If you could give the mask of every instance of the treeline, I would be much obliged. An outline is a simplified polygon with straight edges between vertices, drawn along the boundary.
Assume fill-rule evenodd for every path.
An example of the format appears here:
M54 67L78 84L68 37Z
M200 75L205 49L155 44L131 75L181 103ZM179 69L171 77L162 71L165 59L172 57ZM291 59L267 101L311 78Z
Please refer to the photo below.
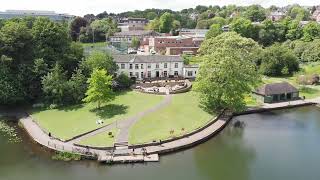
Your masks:
M109 75L113 76L117 69L117 67L110 55L99 52L94 52L88 58L84 58L82 45L72 41L68 24L53 22L45 18L27 18L23 19L14 19L3 22L0 27L0 105L10 105L42 102L49 104L62 105L80 103L85 96L87 89L87 80L95 69L103 69L107 71ZM128 79L121 75L118 82L114 82L116 88L122 85L128 86Z

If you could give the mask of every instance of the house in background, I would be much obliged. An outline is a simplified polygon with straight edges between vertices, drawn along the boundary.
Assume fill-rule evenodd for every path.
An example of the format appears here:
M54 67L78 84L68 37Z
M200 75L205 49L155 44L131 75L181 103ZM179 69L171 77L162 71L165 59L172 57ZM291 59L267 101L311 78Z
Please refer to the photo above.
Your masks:
M151 37L160 36L160 34L154 31L144 30L137 30L133 31L127 31L114 33L114 35L109 38L110 44L116 47L119 47L121 43L131 44L133 38L136 37L138 40L143 41L144 38L147 37Z
M314 11L312 15L312 19L317 20L315 21L320 22L320 6L317 6L316 10Z
M130 31L139 31L144 30L146 25L147 25L148 21L147 19L143 18L134 18L128 17L130 18L126 18L120 19L118 21L118 28L121 29L121 32Z
M258 99L261 99L262 102L267 103L272 103L288 101L295 100L299 99L299 92L297 88L296 88L292 85L286 82L280 82L282 83L278 83L266 84L259 88L254 92L253 93L257 95Z
M269 19L273 21L278 21L284 18L285 17L285 13L281 11L275 11L271 12L268 16L268 20Z
M138 80L142 80L146 78L163 78L178 77L191 78L195 78L196 74L198 70L198 67L185 66L184 63L183 58L179 56L174 56L152 55L114 55L114 60L119 68L117 74L125 73L130 77Z

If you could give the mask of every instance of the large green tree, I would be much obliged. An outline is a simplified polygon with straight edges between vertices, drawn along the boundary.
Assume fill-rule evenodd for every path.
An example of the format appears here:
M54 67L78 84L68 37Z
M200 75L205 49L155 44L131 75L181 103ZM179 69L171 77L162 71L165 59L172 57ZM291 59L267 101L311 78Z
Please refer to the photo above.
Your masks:
M245 106L244 98L246 94L250 93L252 89L257 83L259 80L259 75L256 69L255 60L257 51L260 50L259 45L251 39L244 38L233 32L229 33L224 33L214 38L205 40L201 46L199 60L201 63L199 72L196 81L195 88L200 94L201 104L207 111L211 111L225 109L236 111L242 110Z
M114 99L115 96L112 90L112 76L108 75L107 76L107 71L103 69L99 70L98 69L94 70L87 82L88 82L89 86L87 92L86 91L86 96L83 100L84 102L91 103L97 102L98 108L100 109L102 103L105 103L110 101Z
M168 33L172 30L173 26L174 19L171 13L164 13L160 18L159 22L160 20L159 31L162 33Z
M206 39L214 38L215 37L223 33L223 32L222 28L220 24L212 24L210 28L206 35Z
M88 69L90 73L95 69L104 69L111 75L112 75L116 72L118 68L116 64L113 60L113 58L110 54L101 52L99 51L95 51L90 54L90 55L84 62L84 66Z
M292 50L287 47L284 46L279 44L275 44L270 47L266 48L261 54L260 59L259 57L260 70L264 75L273 76L278 76L289 75L299 70L299 65L297 57L295 55Z
M303 40L307 41L311 41L315 39L320 38L320 24L319 24L316 22L311 22L307 24L303 29Z

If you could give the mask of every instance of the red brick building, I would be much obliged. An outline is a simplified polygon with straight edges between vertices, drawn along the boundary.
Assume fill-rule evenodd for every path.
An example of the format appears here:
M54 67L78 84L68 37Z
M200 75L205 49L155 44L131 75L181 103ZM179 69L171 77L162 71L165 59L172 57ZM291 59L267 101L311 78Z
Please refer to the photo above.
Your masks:
M198 48L200 45L202 41L196 38L191 37L187 36L162 36L160 37L152 37L144 40L143 42L145 51L148 52L155 52L159 54L165 54L178 55L183 54L180 52L186 51L190 51L191 49ZM169 50L176 51L172 54L166 50L169 48ZM149 41L148 42L148 43L145 42Z

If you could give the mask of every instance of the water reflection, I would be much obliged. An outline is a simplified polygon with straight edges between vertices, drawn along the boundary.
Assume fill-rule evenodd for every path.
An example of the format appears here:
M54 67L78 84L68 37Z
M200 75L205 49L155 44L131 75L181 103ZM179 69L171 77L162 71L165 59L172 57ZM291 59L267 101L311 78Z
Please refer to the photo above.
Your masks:
M254 149L247 144L244 138L244 128L238 127L234 127L235 120L233 121L231 126L230 124L221 134L208 143L203 145L201 148L196 148L194 152L195 158L197 164L197 168L203 173L207 175L208 179L214 179L235 180L233 179L241 180L245 180L249 179L250 173L250 165L252 161L255 157Z

